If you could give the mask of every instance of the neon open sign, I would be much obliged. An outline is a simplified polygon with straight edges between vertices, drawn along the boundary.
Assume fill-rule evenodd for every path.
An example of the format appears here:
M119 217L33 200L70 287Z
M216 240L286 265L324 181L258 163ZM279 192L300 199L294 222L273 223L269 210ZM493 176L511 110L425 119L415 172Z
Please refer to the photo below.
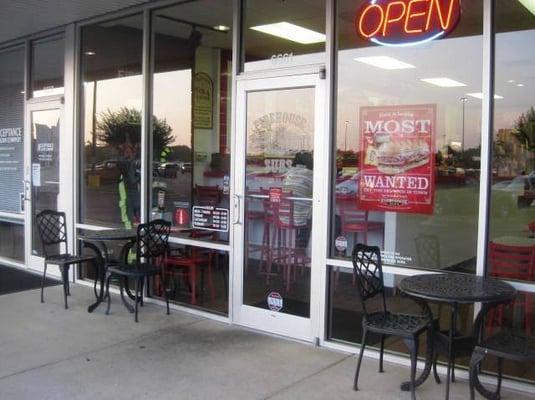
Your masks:
M410 46L445 37L454 29L460 18L461 11L460 0L367 0L358 11L355 23L358 34L363 38L377 44L387 46Z

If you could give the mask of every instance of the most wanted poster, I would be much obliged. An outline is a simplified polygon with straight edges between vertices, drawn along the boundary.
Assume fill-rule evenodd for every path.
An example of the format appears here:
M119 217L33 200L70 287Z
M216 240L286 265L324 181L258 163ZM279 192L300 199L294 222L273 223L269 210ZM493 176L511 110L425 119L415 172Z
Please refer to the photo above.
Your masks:
M360 148L359 167L360 167L358 204L360 209L374 211L391 211L408 213L433 214L435 165L434 154L436 130L436 105L404 105L396 106L362 107L360 111Z

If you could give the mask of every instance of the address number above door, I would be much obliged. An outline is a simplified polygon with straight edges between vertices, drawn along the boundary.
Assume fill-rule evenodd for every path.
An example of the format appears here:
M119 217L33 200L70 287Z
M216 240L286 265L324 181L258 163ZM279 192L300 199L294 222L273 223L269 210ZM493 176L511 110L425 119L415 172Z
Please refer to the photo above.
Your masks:
M416 45L447 36L455 27L460 19L461 13L460 0L367 0L359 9L356 16L355 27L358 34L364 39L379 45L400 47Z

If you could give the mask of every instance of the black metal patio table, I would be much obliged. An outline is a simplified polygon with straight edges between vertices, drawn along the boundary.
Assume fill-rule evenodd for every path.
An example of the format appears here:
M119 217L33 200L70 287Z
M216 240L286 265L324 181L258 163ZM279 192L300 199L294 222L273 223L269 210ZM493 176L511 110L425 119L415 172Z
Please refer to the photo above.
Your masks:
M482 306L476 318L474 325L474 334L479 335L481 331L481 325L482 319L489 308L495 305L512 300L516 295L516 290L509 284L500 280L486 277L470 275L447 273L449 274L422 274L404 278L398 285L399 289L408 296L425 300L431 302L445 304L450 307L450 320L448 336L448 357L446 391L445 399L449 399L451 371L453 366L453 340L456 329L457 314L459 305L464 304L482 303Z
M120 229L114 229L95 231L84 230L78 234L78 240L82 241L85 247L92 249L96 253L99 260L97 275L95 282L94 290L97 301L88 307L88 312L93 312L104 300L104 291L107 267L118 261L111 259L105 242L114 241L126 241L125 245L122 247L119 259L120 262L126 263L129 251L136 240L136 230L122 228ZM121 297L126 307L131 311L131 307L124 298L121 291ZM100 289L97 293L97 282L100 282ZM133 297L127 289L128 297Z

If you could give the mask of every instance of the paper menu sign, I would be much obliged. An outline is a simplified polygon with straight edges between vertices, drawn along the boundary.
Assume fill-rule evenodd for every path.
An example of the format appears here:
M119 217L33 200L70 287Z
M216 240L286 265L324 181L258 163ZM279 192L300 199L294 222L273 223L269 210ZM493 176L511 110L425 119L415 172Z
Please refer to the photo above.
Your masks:
M359 125L361 154L359 158L360 175L359 180L359 194L358 205L360 209L374 211L390 211L410 213L433 214L435 181L435 165L436 105L409 105L400 106L361 107L360 112L360 121Z
M31 167L32 175L32 185L35 187L40 187L41 185L41 165L38 163L32 163L32 169Z

